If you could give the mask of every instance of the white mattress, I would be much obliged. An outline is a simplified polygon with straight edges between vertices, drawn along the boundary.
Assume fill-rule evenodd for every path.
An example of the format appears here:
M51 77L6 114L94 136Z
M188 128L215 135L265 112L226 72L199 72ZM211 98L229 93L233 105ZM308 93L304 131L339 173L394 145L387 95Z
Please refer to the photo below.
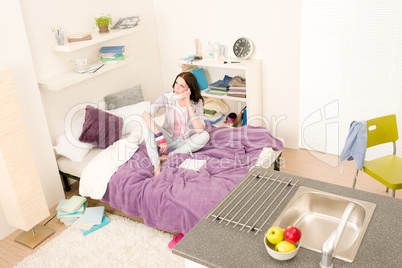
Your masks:
M59 171L78 177L81 177L82 172L88 163L97 155L105 149L98 148L94 148L90 150L90 152L83 158L85 159L81 162L74 162L67 158L68 157L60 156L57 160L57 162Z

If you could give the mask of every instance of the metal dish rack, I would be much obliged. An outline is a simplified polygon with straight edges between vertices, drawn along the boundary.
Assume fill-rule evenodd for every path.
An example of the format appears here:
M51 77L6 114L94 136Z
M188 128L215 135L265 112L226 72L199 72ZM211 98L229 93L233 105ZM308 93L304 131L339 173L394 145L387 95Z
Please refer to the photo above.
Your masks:
M255 235L261 231L265 231L264 226L282 203L297 185L298 181L293 182L291 177L287 178L285 174L273 174L267 175L269 170L252 168L242 181L234 188L224 198L208 215L206 219L210 218L220 224L232 224L234 229L237 227L241 230L248 229L246 232L255 231Z

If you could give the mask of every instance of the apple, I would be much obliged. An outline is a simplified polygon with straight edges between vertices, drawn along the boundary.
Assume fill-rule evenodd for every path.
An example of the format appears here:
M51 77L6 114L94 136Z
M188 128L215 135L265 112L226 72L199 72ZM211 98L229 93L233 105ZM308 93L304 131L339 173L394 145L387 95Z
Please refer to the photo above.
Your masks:
M282 241L277 244L276 243L275 249L276 251L281 252L288 252L292 251L296 249L296 246L290 242L285 240L286 241Z
M284 240L284 232L282 228L278 227L271 227L267 232L266 236L269 242L273 244L277 244L282 241Z
M285 230L284 232L284 236L285 240L290 242L292 243L296 243L300 240L302 233L301 235L301 230L296 227L292 226L288 226Z

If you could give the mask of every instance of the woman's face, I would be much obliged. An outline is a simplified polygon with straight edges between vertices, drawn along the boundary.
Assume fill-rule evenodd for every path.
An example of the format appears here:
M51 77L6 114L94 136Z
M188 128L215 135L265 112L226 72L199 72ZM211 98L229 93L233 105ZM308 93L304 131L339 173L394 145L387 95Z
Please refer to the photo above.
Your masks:
M183 78L182 77L178 77L175 82L174 91L176 95L181 94L188 90L189 90L189 88L187 84Z

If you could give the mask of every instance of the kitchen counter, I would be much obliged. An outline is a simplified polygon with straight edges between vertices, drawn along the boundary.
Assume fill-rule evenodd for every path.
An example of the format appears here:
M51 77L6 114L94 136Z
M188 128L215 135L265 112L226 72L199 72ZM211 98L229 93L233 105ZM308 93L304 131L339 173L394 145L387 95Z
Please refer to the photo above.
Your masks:
M173 253L200 264L210 267L312 267L318 267L321 259L321 254L302 247L293 259L286 261L278 261L269 256L265 248L263 240L266 232L295 193L293 190L269 219L263 230L256 235L252 232L248 233L246 229L232 228L233 225L220 224L212 219L204 217L173 249ZM401 267L402 263L401 245L402 237L402 200L371 193L355 189L332 184L266 169L258 169L272 175L283 174L298 181L298 186L304 186L355 199L371 202L377 205L353 263L347 262L334 258L333 263L334 267Z

